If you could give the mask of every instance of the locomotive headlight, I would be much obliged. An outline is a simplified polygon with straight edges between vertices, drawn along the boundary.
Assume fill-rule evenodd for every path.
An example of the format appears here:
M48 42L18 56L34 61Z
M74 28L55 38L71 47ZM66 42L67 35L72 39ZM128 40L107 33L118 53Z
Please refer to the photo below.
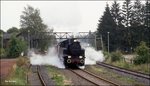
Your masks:
M84 58L81 56L79 56L79 58Z
M74 40L74 42L77 42L77 40Z
M71 56L68 56L68 58L71 58Z

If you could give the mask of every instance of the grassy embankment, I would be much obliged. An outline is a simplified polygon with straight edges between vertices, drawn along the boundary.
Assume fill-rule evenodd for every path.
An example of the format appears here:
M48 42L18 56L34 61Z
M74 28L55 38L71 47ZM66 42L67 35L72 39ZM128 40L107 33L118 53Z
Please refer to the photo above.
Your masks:
M52 77L53 80L55 81L56 85L61 85L62 86L67 85L71 85L71 81L64 76L60 71L59 69L58 71L58 68L51 66L47 66L48 72L49 72L49 76Z
M150 64L146 64L136 65L129 63L128 63L124 61L119 61L115 62L105 62L116 66L117 66L128 69L140 72L148 74L150 74Z
M112 62L110 59L112 58L111 55L112 54L105 53L105 57L108 58L103 62L110 64L120 67L132 70L144 73L149 74L150 74L150 63L145 64L135 65L133 62L133 59L134 57L131 59L132 61L128 62L124 60L126 59L124 59L117 61ZM120 58L121 58L121 57L120 56Z
M19 57L19 59L18 57L15 65L14 65L11 73L2 84L5 85L15 86L18 85L18 86L23 85L27 85L26 75L27 75L28 70L27 66L28 62L28 59L25 57Z
M117 74L113 72L111 72L108 70L104 68L100 68L97 66L87 66L86 69L87 70L94 73L99 75L99 76L104 78L113 82L115 82L121 85L139 85L141 86L144 85L134 80L127 76L125 77L121 75Z

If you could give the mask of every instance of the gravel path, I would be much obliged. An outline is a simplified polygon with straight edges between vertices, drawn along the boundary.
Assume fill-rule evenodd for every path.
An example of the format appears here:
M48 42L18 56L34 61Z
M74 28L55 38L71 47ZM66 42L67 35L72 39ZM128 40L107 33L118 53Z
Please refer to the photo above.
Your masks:
M84 71L84 70L71 70L77 74L82 77L85 78L87 80L95 84L94 84L99 86L100 85L110 86L110 85L113 86L114 84L112 84L106 81L104 81L102 78L97 78L98 76L95 76L95 75L93 76L93 75L91 75L91 73L89 73L89 71ZM92 73L92 74L94 74Z
M28 73L28 84L32 86L42 85L42 84L39 77L37 71L38 73L37 66L38 65L33 65L29 68L32 70Z
M81 85L79 86L83 85L81 86L85 85L83 86L95 85L82 78L75 74L69 70L65 69L62 69L60 70L62 73L63 74L72 81L72 85Z
M28 76L28 84L32 86L42 86L43 84L47 86L51 86L50 85L54 86L55 85L54 81L48 76L47 68L46 70L45 66L32 65L31 68L30 66L31 71L29 71ZM42 82L41 80L42 77Z

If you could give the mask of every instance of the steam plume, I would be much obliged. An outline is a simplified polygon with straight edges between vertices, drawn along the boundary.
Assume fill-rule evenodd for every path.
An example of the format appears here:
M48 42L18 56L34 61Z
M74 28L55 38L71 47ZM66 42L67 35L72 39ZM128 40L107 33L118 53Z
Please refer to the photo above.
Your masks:
M60 68L65 68L62 61L59 59L58 54L56 51L57 50L53 47L54 48L49 48L49 49L46 55L35 54L35 52L31 51L30 50L29 55L30 63L33 65L50 65ZM102 62L104 59L104 57L101 51L97 51L91 47L88 46L88 47L84 45L88 45L86 44L81 44L82 46L85 50L85 58L86 56L85 61L85 65L92 65L96 64L96 61L98 61Z

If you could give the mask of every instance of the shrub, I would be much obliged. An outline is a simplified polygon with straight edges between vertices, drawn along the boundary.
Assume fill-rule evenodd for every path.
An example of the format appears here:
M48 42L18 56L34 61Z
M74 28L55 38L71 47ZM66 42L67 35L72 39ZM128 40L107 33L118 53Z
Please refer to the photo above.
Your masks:
M111 60L112 62L119 61L123 59L123 56L121 52L119 51L115 51L117 52L112 52L111 55Z
M108 60L110 56L110 54L109 53L104 51L103 53L106 61L107 60Z
M137 55L134 59L133 61L135 65L136 63L136 65L139 64L149 63L150 61L150 54L149 49L146 45L146 43L142 41L140 44L140 46L138 46L135 50Z
M8 52L8 56L11 57L16 57L20 56L21 52L25 51L27 48L26 42L23 40L19 38L17 38L13 36L9 42Z
M21 56L17 59L16 63L18 67L19 67L23 66L27 64L27 58L25 57L21 57Z
M6 57L6 52L4 48L0 48L0 56L1 58Z

